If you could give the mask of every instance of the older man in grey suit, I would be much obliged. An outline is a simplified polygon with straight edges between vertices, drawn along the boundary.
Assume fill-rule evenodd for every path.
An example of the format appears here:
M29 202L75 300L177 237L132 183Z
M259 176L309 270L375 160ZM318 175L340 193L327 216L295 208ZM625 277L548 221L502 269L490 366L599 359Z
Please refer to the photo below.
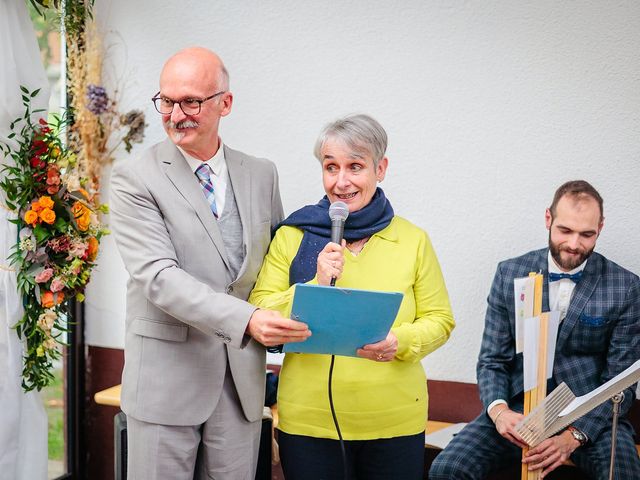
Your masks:
M122 408L128 418L128 479L192 479L196 476L219 479L253 479L257 457L265 381L265 346L307 339L310 334L306 325L280 316L277 312L257 309L246 302L270 242L270 229L283 218L276 167L267 160L254 158L223 145L218 134L219 120L230 113L233 98L228 86L228 75L220 58L208 49L193 47L177 53L167 61L160 76L160 91L153 99L169 138L145 151L141 157L115 166L111 186L112 222L119 250L129 273L122 399Z
M486 411L464 428L435 460L429 473L430 480L483 480L492 471L520 463L522 440L514 428L523 416L523 357L515 352L515 312L513 280L538 271L544 274L543 311L555 310L560 312L561 323L556 344L553 373L548 392L564 381L576 395L584 395L623 371L640 357L640 279L634 274L593 251L604 223L602 197L589 183L579 180L566 183L559 187L545 215L546 226L549 231L549 247L499 263L488 300L484 333L477 367L478 385ZM569 458L580 467L589 479L608 479L611 444L612 403L607 402L575 421L572 426L532 448L523 461L533 470L542 469L543 478ZM628 388L621 409L622 417L617 434L615 480L640 479L640 461L635 447L633 427L625 417L635 397L634 388Z

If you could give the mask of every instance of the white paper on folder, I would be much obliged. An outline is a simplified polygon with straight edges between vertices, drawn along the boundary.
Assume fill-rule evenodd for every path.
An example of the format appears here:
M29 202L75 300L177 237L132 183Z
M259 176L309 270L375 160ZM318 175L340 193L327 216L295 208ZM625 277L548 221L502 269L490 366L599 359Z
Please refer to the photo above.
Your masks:
M623 371L599 387L584 395L577 397L563 410L562 410L558 416L561 417L568 415L580 406L586 403L598 395L605 390L611 385L615 383L621 379L630 375L634 372L640 370L640 359Z
M525 318L522 323L523 327L523 338L524 342L523 351L523 376L524 392L530 391L537 386L537 368L539 328L540 317Z
M537 376L538 348L540 332L540 317L531 317L523 320L524 347L523 352L523 380L525 392L531 390L537 386ZM558 332L560 315L558 311L548 312L547 360L546 367L546 378L550 378L553 373L553 367L556 341Z
M535 277L514 278L515 324L516 346L516 353L523 353L524 345L524 327L523 322L525 318L531 318L533 315L533 305Z
M551 378L553 374L553 369L555 353L555 348L560 320L560 311L553 311L548 313L548 328L547 359L547 371L546 369L547 378Z

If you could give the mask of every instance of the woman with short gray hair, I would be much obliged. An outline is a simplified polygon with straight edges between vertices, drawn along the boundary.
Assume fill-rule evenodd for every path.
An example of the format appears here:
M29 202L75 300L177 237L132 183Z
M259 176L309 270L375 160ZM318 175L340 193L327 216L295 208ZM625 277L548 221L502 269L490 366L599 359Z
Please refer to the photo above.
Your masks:
M286 480L340 479L346 470L349 479L423 479L424 431L427 419L427 388L425 375L420 360L446 342L454 326L448 295L437 259L426 232L395 214L382 189L377 186L385 177L388 165L386 132L376 120L367 115L351 115L328 124L319 135L314 151L322 167L322 180L326 195L318 204L306 206L292 214L279 225L249 301L287 314L290 310L295 283L330 285L333 278L337 287L402 292L404 296L392 328L385 339L357 350L358 357L336 356L332 381L333 413L329 408L327 386L331 355L294 353L286 355L281 372L278 396L280 453ZM329 206L336 201L344 202L349 209L342 246L330 241L331 223L328 213Z

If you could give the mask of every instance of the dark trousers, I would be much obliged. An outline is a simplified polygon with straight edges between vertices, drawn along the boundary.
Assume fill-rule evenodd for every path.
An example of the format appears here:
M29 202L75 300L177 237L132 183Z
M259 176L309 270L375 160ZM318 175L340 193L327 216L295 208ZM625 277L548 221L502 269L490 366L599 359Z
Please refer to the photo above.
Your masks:
M385 439L344 441L345 446L348 474L348 480L422 480L424 472L424 432L419 434ZM283 472L286 480L340 480L344 478L340 442L335 440L288 434L279 430L278 435Z
M512 465L518 465L521 460L521 449L509 442L500 435L487 415L483 413L465 427L433 461L429 474L429 480L484 480L490 473ZM591 439L588 444L575 450L570 459L584 472L584 479L604 480L608 478L611 443L611 426L602 432L599 438ZM640 480L640 464L633 437L633 429L628 421L624 419L619 422L617 433L615 475L615 480Z

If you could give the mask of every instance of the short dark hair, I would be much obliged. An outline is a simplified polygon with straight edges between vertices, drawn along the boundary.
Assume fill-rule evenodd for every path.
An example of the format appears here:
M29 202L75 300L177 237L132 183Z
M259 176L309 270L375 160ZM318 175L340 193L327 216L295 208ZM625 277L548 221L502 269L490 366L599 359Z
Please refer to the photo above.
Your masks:
M585 180L575 180L573 181L569 181L561 185L556 191L551 205L549 208L552 218L555 217L556 209L558 203L561 198L565 196L570 196L577 200L581 200L585 197L591 197L598 203L600 211L600 221L604 220L603 203L603 199L595 188Z

